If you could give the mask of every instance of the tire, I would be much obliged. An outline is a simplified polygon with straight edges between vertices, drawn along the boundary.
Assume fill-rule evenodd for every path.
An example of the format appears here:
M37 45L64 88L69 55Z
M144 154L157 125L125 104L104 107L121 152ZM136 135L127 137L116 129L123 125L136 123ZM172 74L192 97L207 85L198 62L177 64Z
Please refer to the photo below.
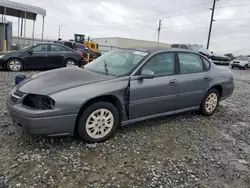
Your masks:
M11 71L18 72L23 70L23 64L21 60L17 59L10 59L7 63L7 69Z
M79 135L85 142L90 143L102 142L106 140L112 136L116 130L119 125L120 121L119 118L119 114L115 106L114 107L111 103L105 102L97 102L87 108L81 115L78 122L77 126L77 130ZM94 116L94 114L99 115L99 117ZM111 117L105 120L105 116L107 117ZM101 113L104 113L104 116L101 116ZM95 119L93 118L91 117L95 117Z
M77 66L76 63L77 62L73 59L67 59L65 62L64 66L66 67L70 67Z
M220 97L219 91L216 89L212 89L208 91L203 99L203 100L200 106L200 110L202 114L206 116L210 116L214 114L215 111L218 106ZM210 100L210 104L209 101L209 99ZM209 109L210 107L210 111ZM209 98L210 96L210 99Z
M233 65L231 68L234 69Z
M247 70L248 66L246 64L243 69L246 70Z

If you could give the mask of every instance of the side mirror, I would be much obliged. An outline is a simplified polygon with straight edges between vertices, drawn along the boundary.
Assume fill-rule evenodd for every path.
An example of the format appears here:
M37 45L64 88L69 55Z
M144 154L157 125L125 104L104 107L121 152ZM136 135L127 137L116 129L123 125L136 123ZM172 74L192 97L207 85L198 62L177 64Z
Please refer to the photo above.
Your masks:
M149 70L142 70L140 76L141 79L151 79L155 77L153 76L155 76L153 71Z
M30 55L34 54L33 53L33 50L29 50L28 53Z

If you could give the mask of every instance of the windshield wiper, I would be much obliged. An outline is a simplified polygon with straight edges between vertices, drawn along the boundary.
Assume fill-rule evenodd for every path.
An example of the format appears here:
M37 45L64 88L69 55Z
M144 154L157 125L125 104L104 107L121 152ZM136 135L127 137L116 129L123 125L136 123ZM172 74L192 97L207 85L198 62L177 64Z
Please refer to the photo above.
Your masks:
M104 66L105 72L108 76L108 69L107 64L105 59L104 62Z

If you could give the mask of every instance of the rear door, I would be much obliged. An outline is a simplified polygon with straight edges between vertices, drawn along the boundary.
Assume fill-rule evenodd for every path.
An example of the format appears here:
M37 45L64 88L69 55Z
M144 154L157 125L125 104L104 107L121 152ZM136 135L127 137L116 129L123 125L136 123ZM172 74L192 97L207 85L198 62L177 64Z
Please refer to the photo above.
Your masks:
M196 106L200 105L201 102L205 93L205 92L209 86L212 79L209 72L210 64L206 59L194 53L184 52L179 52L178 55L179 64L178 70L179 68L179 75L177 76L177 80L179 85L178 90L178 99L176 104L178 108L178 109L182 109Z
M49 46L48 61L48 66L52 68L63 67L65 62L64 63L64 58L65 54L69 53L69 49L61 45L54 44L50 44Z
M35 46L32 48L28 50L33 53L27 53L27 55L23 60L26 68L43 68L47 66L49 62L48 61L48 45L46 44L40 44Z
M175 106L177 94L177 90L178 86L175 73L176 69L175 62L175 57L174 53L161 53L155 55L148 60L138 73L139 76L142 70L149 70L154 72L155 78L139 80L136 76L131 78L130 87L130 98L129 113L130 119L133 119L162 113L175 110Z

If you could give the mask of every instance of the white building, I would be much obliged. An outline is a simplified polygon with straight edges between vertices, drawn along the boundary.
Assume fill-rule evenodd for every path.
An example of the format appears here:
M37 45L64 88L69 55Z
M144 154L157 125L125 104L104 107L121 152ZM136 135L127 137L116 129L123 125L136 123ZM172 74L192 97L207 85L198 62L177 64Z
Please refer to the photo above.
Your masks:
M157 46L157 42L155 41L148 41L135 39L116 37L110 37L106 38L92 38L91 40L95 41L99 46L99 50L102 52L106 52L114 49L127 48L134 48L147 46L148 47L152 47ZM170 47L170 44L163 43L159 43L159 46L162 47Z

